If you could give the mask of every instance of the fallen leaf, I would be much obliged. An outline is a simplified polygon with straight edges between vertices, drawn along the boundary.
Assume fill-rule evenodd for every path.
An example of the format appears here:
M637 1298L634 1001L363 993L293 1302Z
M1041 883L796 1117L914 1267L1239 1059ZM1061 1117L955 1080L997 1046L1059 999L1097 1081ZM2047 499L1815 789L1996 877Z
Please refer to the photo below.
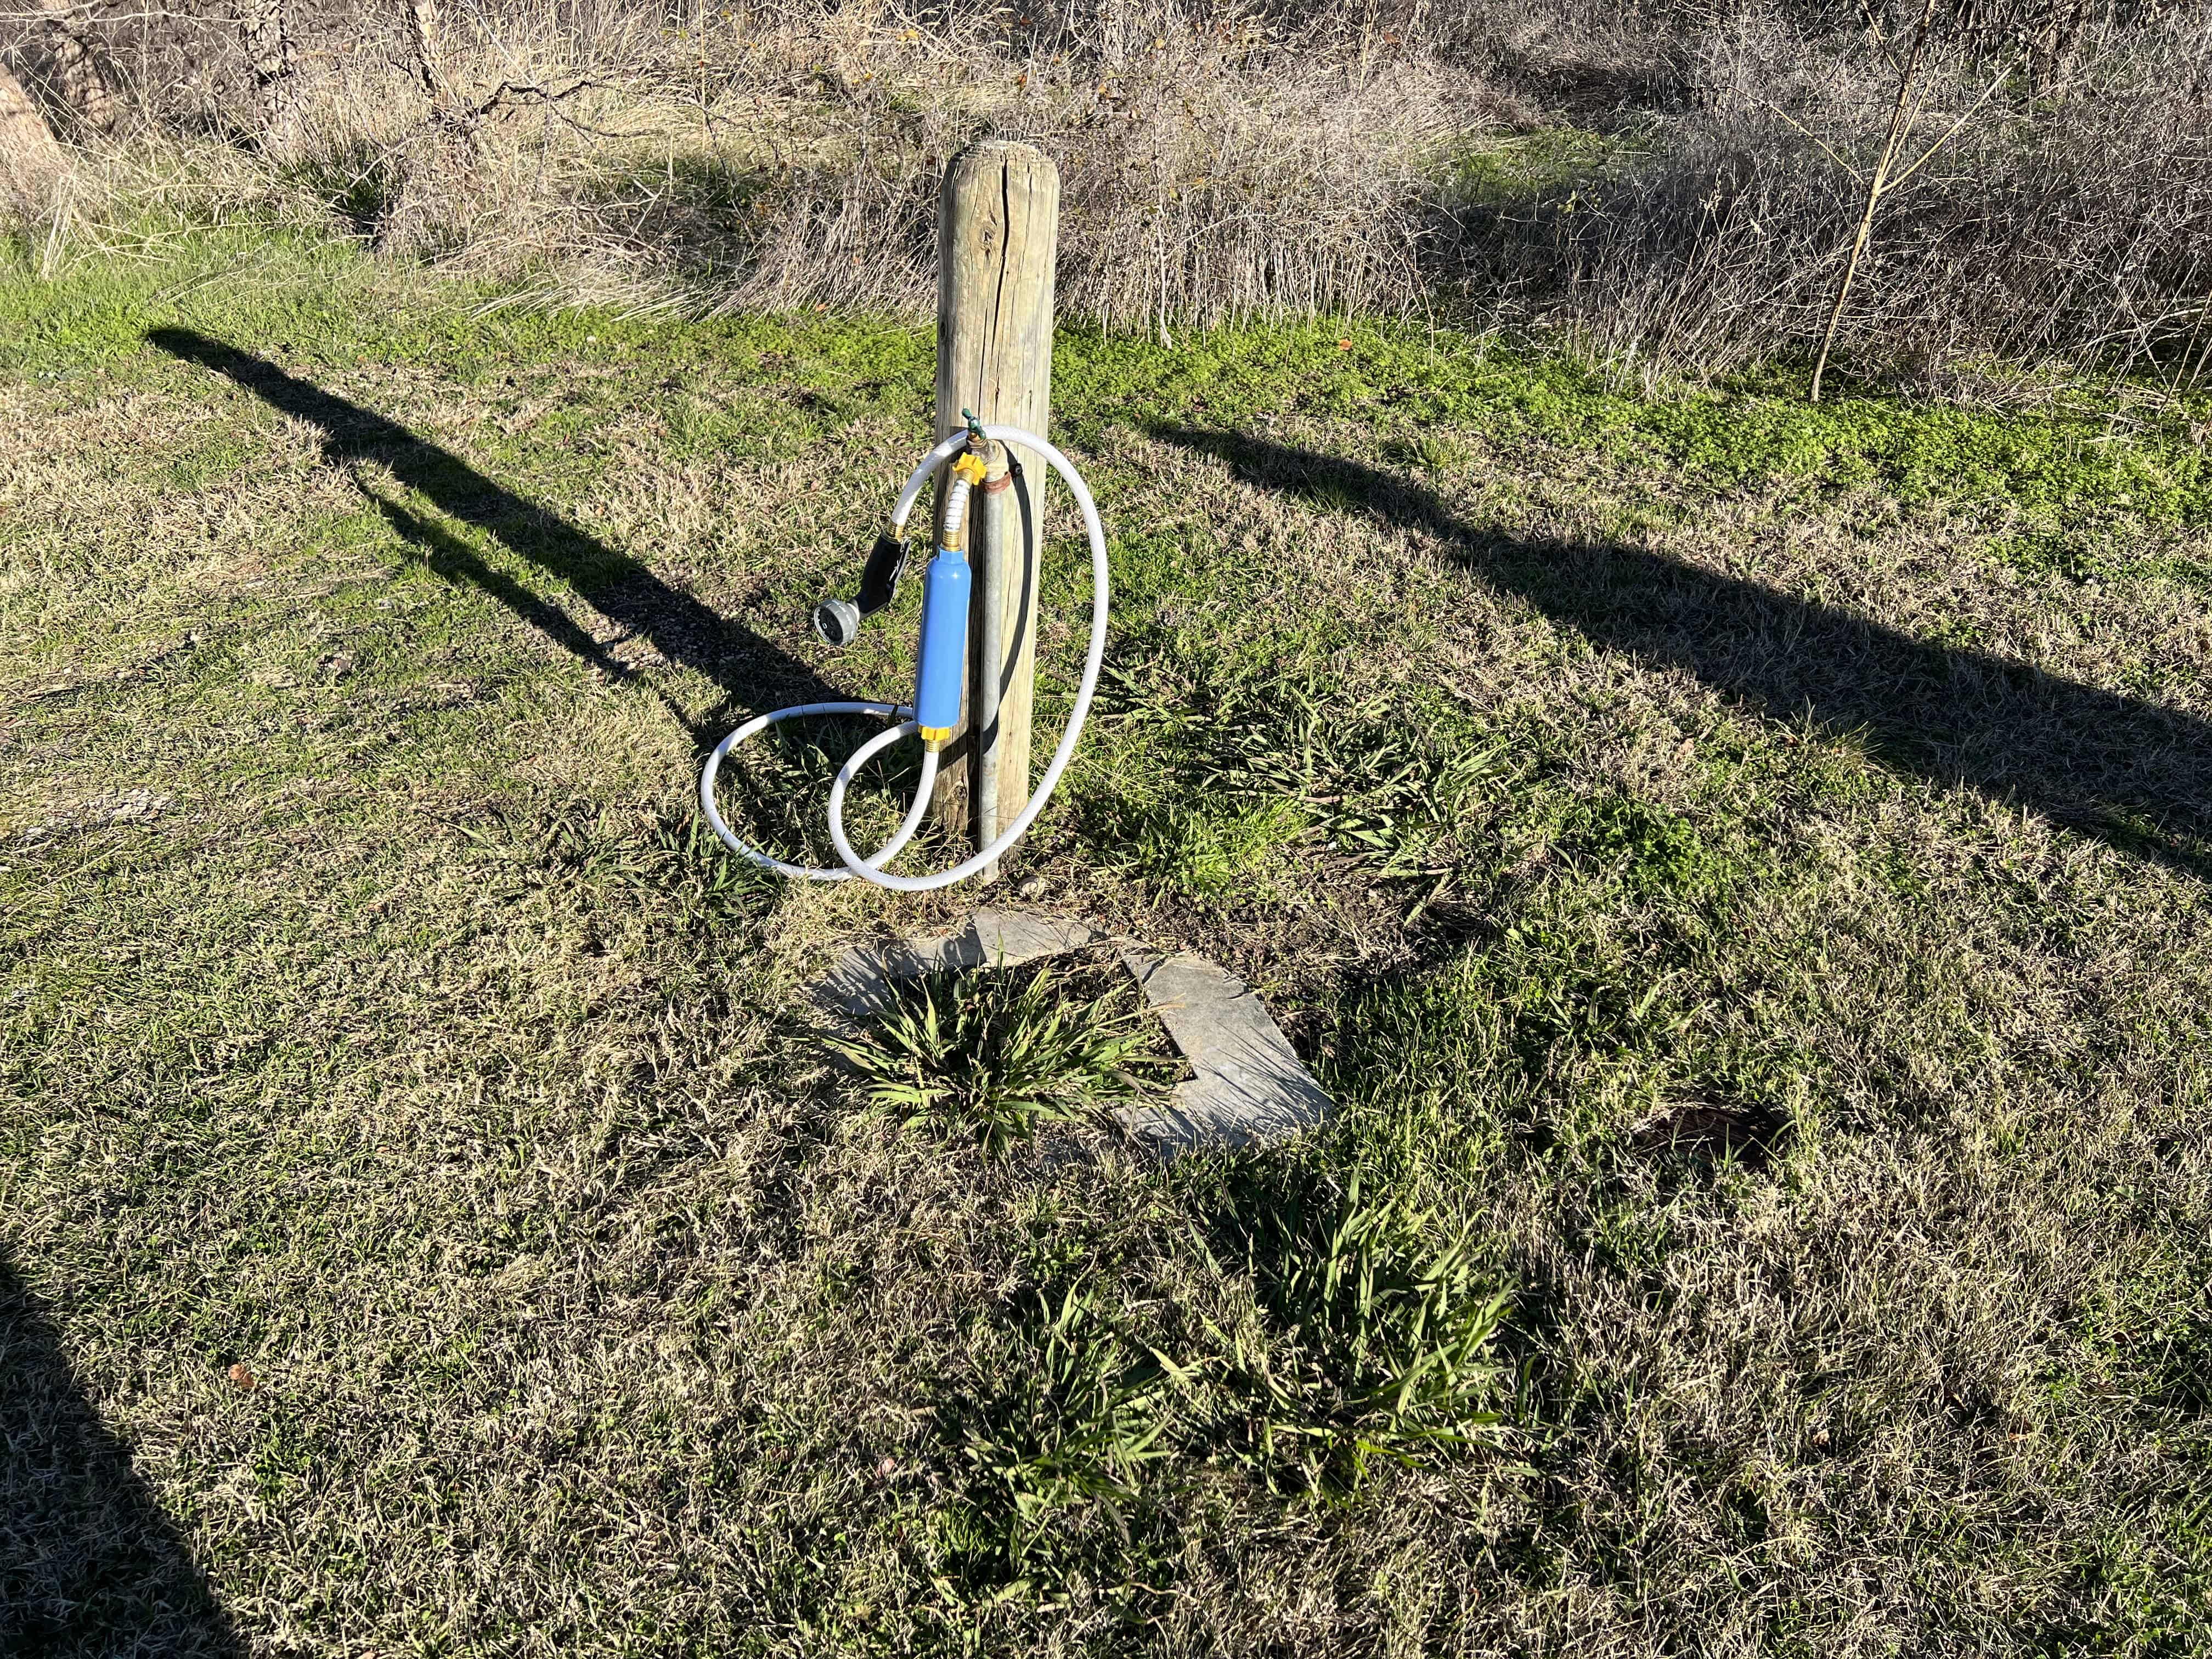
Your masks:
M257 1380L254 1375L243 1362L235 1362L229 1367L228 1374L230 1381L242 1391L251 1391L257 1387Z

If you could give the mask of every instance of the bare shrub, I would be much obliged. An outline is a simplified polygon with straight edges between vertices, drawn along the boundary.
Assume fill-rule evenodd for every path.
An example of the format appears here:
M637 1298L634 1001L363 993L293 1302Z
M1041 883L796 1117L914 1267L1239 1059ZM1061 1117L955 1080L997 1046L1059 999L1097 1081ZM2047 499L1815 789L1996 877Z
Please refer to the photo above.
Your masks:
M2032 53L2014 58L2020 75L1958 131L1932 163L1883 197L1883 223L1852 288L1845 338L1860 356L1913 369L1992 355L2039 367L2200 369L2195 353L2212 266L2212 108L2204 78L2206 17L2201 13L2102 32L2077 46L2064 94L2038 94ZM1513 204L1471 226L1475 270L1605 359L1714 372L1816 343L1863 198L1860 176L1879 150L1895 93L1894 68L1848 39L1810 52L1795 26L1771 13L1744 14L1696 42L1687 58L1692 107L1669 118L1638 164L1578 181L1571 212L1559 197ZM1932 88L1923 126L1940 134L1989 89L1979 63L1965 63Z

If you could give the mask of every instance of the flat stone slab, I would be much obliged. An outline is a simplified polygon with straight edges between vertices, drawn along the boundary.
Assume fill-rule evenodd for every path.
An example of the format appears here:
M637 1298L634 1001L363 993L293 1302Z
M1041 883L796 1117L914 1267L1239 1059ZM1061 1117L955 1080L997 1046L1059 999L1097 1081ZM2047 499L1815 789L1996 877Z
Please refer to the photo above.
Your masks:
M879 1012L890 1006L894 981L935 972L988 967L1013 967L1103 941L1108 936L1075 921L1016 910L986 908L980 910L959 930L848 951L814 988L816 1000L826 1009L857 1020Z
M1164 957L1121 941L1121 957L1196 1075L1176 1088L1171 1105L1125 1109L1116 1114L1131 1133L1153 1146L1164 1158L1208 1147L1244 1148L1293 1135L1323 1121L1332 1103L1300 1061L1256 994L1240 980L1206 959L1188 952Z
M896 981L936 971L1012 966L1110 941L1194 1073L1166 1103L1121 1109L1115 1113L1126 1130L1164 1159L1206 1148L1243 1149L1282 1139L1320 1124L1332 1109L1330 1100L1300 1061L1255 993L1234 975L1194 953L1164 954L1066 918L987 907L958 930L848 951L813 990L817 1005L834 1019L861 1020L890 1006Z

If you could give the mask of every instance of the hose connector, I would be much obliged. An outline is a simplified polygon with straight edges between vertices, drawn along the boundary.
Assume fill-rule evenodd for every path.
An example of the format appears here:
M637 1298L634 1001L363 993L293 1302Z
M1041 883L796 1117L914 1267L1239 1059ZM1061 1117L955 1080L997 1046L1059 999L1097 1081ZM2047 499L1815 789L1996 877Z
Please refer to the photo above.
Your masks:
M984 456L971 451L961 453L952 463L951 481L945 497L941 546L948 548L965 548L968 510L970 494L988 477L988 465Z

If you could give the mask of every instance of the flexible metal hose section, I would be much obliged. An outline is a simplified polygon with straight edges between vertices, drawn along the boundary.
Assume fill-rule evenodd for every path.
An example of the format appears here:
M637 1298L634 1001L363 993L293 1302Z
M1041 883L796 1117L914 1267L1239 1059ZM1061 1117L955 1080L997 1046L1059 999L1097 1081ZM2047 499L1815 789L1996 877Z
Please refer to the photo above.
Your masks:
M1091 493L1072 463L1047 440L1021 429L987 424L981 428L986 438L1041 454L1065 482L1079 509L1091 552L1093 575L1091 630L1085 665L1066 730L1030 801L1009 825L973 857L949 870L919 877L894 876L884 869L916 834L934 790L939 757L926 749L914 800L898 830L879 851L865 860L852 848L842 821L845 795L861 767L886 746L920 730L910 705L847 700L801 704L760 715L737 728L717 746L705 764L700 784L701 806L719 839L736 854L789 878L823 881L859 878L898 891L927 891L963 880L998 860L1027 830L1050 799L1076 747L1096 690L1107 636L1109 592L1108 556L1101 522ZM729 830L714 801L714 782L726 754L769 726L787 720L832 714L872 714L898 722L859 747L839 770L830 792L827 812L831 840L844 867L823 868L788 864L744 842ZM923 459L905 484L891 515L892 532L898 534L933 474L969 441L965 430L945 439Z

